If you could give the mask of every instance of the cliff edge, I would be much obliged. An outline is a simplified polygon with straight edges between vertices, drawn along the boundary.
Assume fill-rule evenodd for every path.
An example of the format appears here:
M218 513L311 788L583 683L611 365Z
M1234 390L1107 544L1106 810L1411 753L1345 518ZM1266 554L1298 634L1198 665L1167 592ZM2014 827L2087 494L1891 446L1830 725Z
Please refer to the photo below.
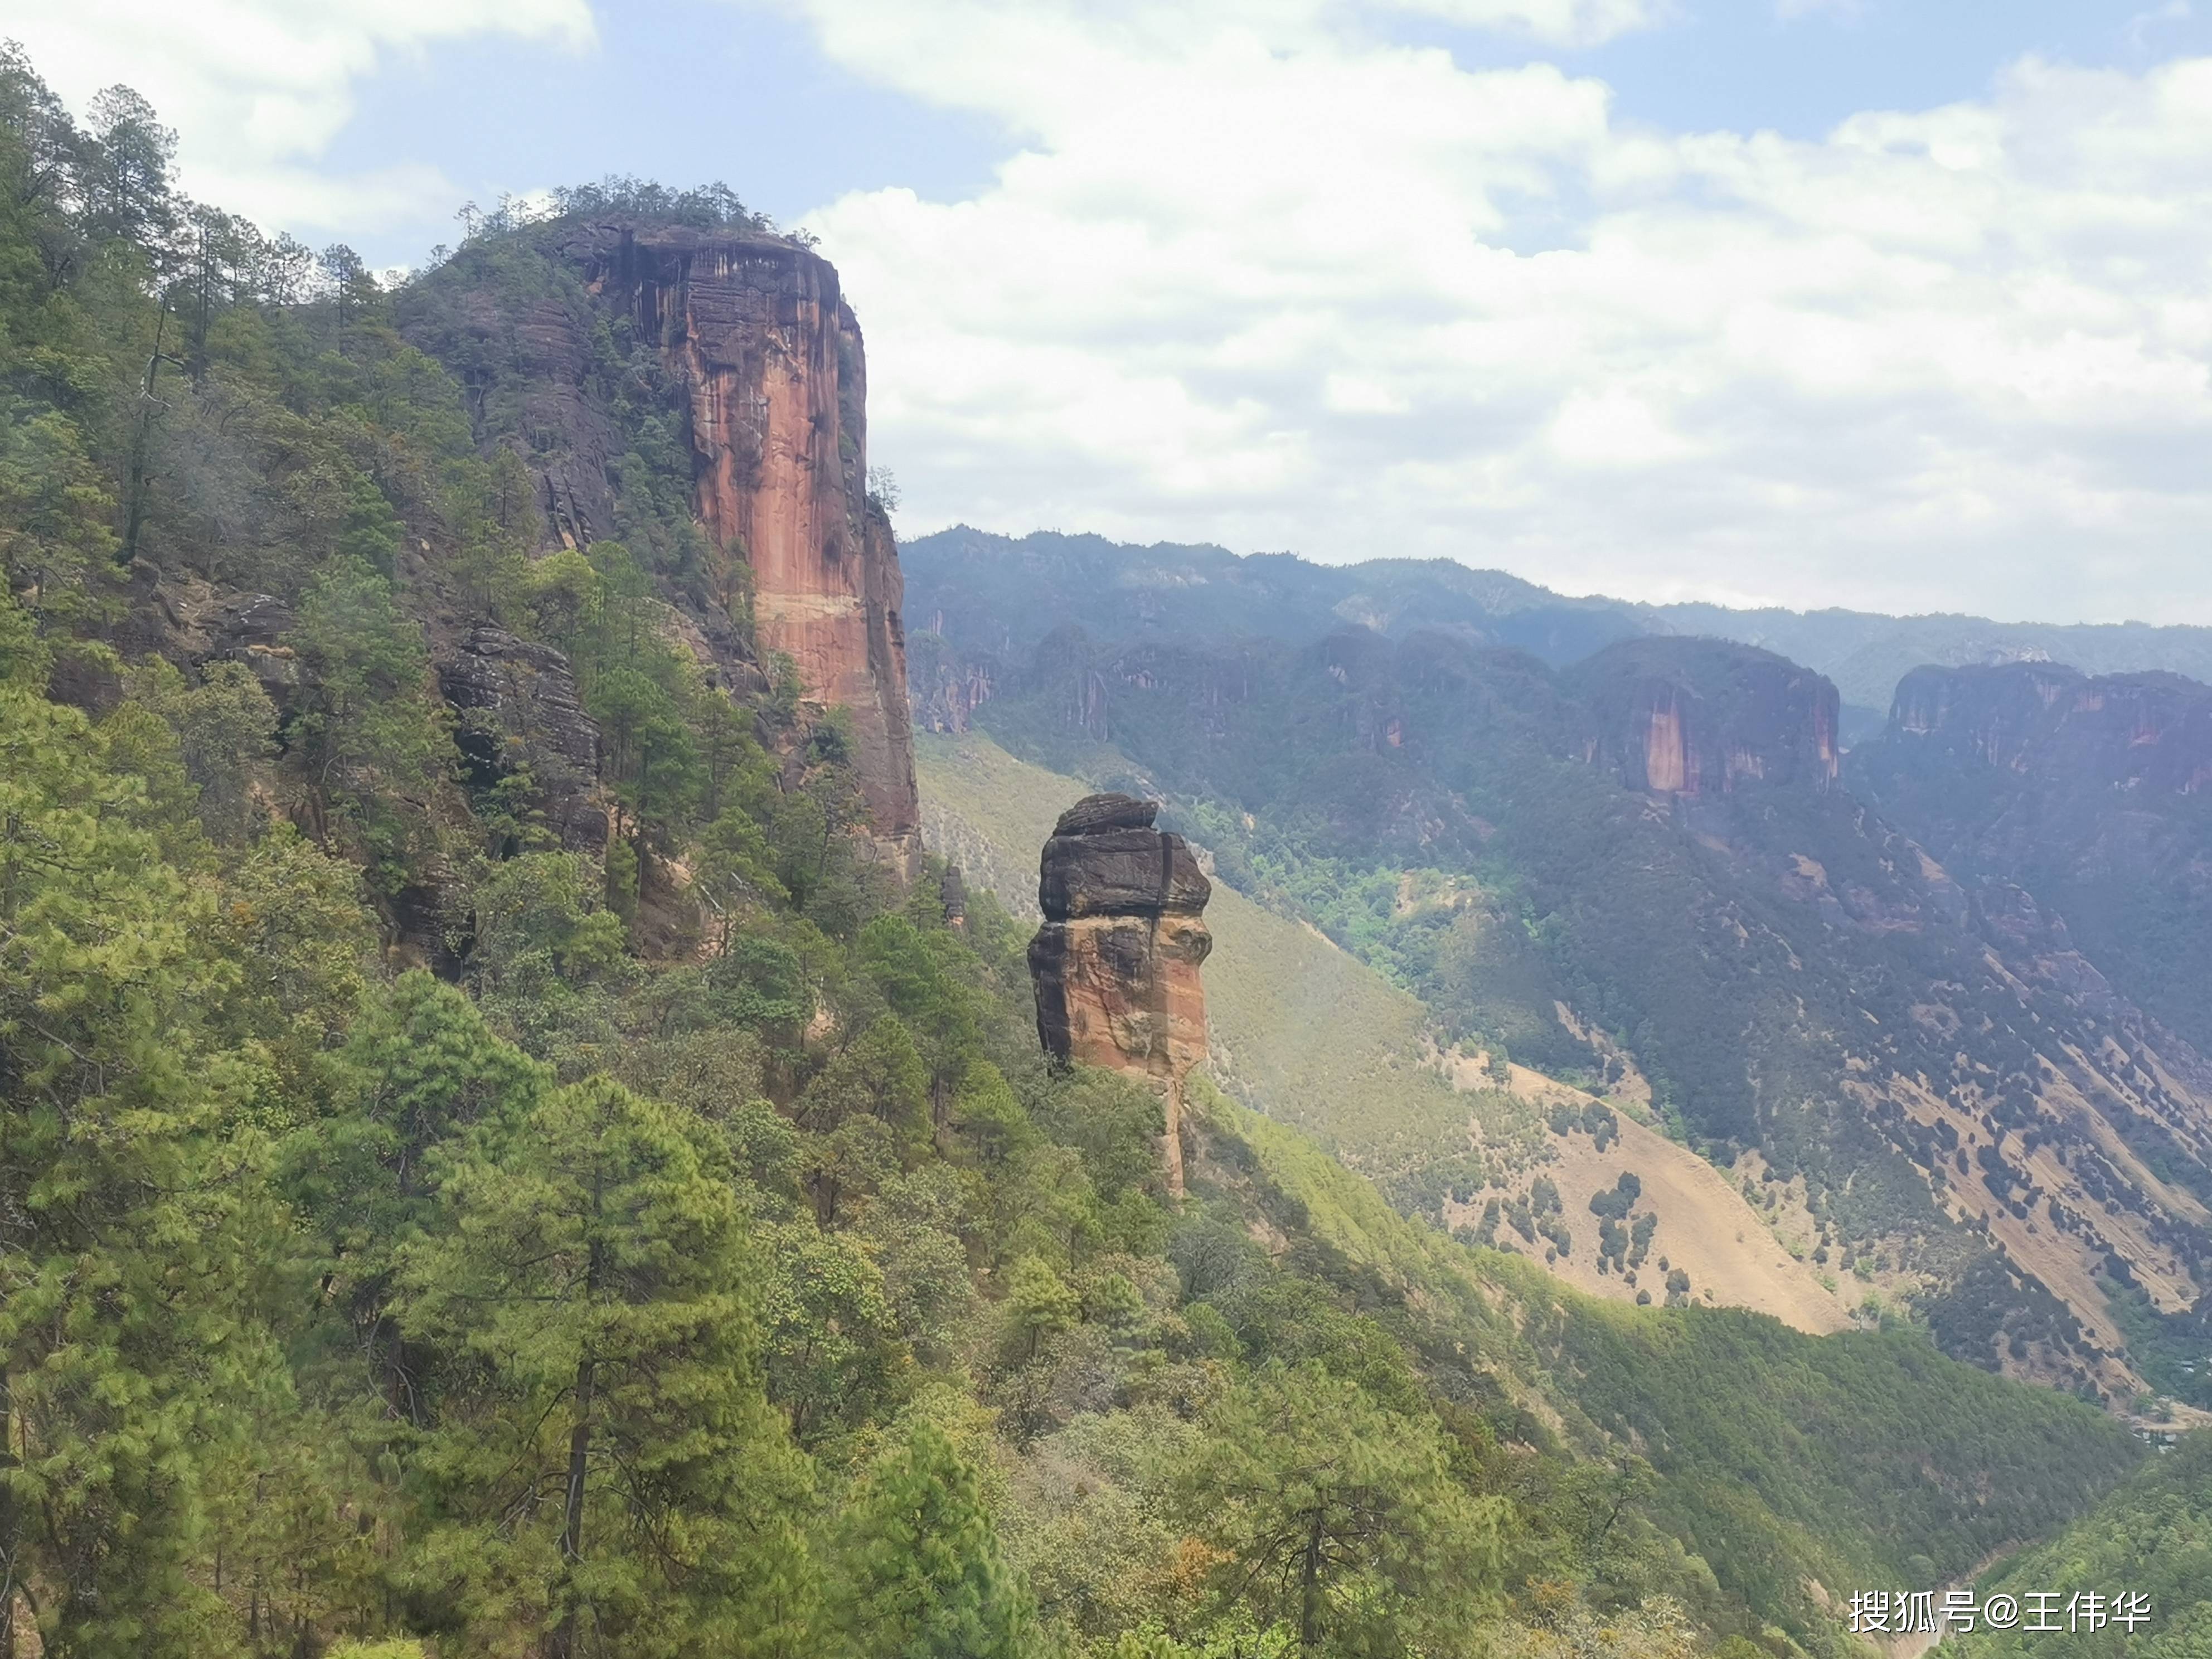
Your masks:
M532 250L550 263L541 274L480 247L464 251L441 276L441 302L410 335L467 387L483 438L502 427L533 475L547 546L626 538L666 467L705 544L705 569L661 571L662 592L708 677L733 688L765 689L778 655L789 657L805 701L849 711L855 768L879 847L910 878L920 851L898 553L889 519L867 489L865 349L834 266L797 241L735 224L708 228L613 214L550 228ZM640 459L617 405L642 399L668 451Z

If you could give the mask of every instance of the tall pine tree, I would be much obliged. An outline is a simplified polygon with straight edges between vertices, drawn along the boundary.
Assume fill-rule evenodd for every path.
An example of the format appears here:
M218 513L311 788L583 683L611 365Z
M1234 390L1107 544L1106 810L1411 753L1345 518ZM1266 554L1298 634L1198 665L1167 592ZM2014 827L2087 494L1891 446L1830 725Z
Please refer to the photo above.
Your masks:
M843 1519L833 1607L837 1651L845 1659L1023 1659L1039 1651L1035 1613L1028 1592L1003 1556L975 1471L937 1425L922 1419L863 1480Z
M805 1652L814 1595L799 1520L808 1481L764 1393L752 1286L759 1273L720 1144L701 1121L598 1078L555 1091L523 1117L483 1125L441 1181L440 1225L406 1249L404 1322L410 1338L466 1358L470 1379L416 1456L416 1482L424 1510L412 1585L465 1632L455 1653L502 1653L520 1631L538 1631L552 1659L606 1654L639 1659L706 1652L757 1659Z

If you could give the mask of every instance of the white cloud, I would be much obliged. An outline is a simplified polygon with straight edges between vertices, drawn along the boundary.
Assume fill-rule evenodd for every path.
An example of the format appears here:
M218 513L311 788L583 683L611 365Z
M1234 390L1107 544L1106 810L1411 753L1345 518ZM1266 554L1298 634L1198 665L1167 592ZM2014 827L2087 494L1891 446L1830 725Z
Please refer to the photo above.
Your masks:
M1413 14L1565 46L1666 24L1672 0L761 0L804 15L832 61L885 88L996 124L1012 149L989 185L959 201L892 189L849 195L811 214L867 325L877 457L898 468L914 528L962 519L1016 531L1045 524L1349 557L1449 554L1581 590L2212 621L2212 60L2174 62L2136 76L2022 60L1976 102L1856 116L1817 143L1723 131L1671 135L1622 122L1606 85L1541 61L1481 71L1389 37ZM317 163L351 115L353 87L394 56L485 34L591 46L589 0L0 0L0 23L75 105L113 80L136 84L181 131L187 187L272 223L344 234L447 206L459 191L428 166L333 179ZM2142 15L2139 33L2186 13L2179 0Z
M901 474L914 528L962 519L1018 532L1040 525L1298 550L1326 558L1448 554L1578 589L1669 595L1770 592L1795 601L2212 620L2212 59L2136 76L2021 62L1978 103L1855 118L1818 143L1724 132L1670 136L1620 124L1606 87L1542 63L1484 71L1383 38L1376 10L1306 0L1189 8L1056 0L799 0L833 59L889 87L1002 122L1021 147L971 199L933 203L898 189L847 195L807 217L842 268L870 338L872 442Z
M21 40L40 74L80 112L99 88L120 82L138 89L180 134L180 171L191 192L274 225L359 232L402 220L431 204L444 207L459 193L434 167L398 167L337 178L313 165L353 115L352 86L391 55L483 33L554 40L581 49L595 39L588 0L0 0L0 33Z
M1429 15L1458 25L1528 35L1556 46L1585 46L1597 44L1630 32L1655 27L1672 19L1676 9L1666 0L1389 0L1397 9ZM1834 0L1811 0L1812 3L1832 3Z

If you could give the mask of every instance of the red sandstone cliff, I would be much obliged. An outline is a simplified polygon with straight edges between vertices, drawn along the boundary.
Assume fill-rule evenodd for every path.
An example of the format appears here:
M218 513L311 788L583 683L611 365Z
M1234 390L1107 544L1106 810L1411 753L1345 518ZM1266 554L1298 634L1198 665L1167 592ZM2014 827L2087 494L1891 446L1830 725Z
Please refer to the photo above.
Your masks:
M1824 791L1836 781L1839 764L1838 692L1824 678L1762 649L1711 640L1653 636L1621 642L1598 653L1572 672L1584 685L1593 720L1589 758L1607 764L1629 787L1673 796L1721 795L1757 783L1807 786Z
M902 619L902 583L891 526L866 495L865 358L860 331L830 263L787 239L749 231L615 222L580 227L562 249L600 303L628 316L636 337L657 349L687 398L697 520L721 556L749 566L758 650L791 657L808 699L851 710L858 770L879 842L909 871L920 844ZM569 458L574 477L547 478L554 521L574 539L605 532L590 521L605 483Z
M1125 795L1094 793L1062 813L1041 858L1039 902L1046 920L1029 949L1041 1042L1055 1060L1101 1066L1140 1079L1160 1093L1166 1110L1161 1155L1168 1189L1178 1196L1184 1189L1181 1126L1187 1076L1206 1055L1206 1024L1200 969L1212 945L1201 917L1212 888L1182 837L1152 828L1158 805Z

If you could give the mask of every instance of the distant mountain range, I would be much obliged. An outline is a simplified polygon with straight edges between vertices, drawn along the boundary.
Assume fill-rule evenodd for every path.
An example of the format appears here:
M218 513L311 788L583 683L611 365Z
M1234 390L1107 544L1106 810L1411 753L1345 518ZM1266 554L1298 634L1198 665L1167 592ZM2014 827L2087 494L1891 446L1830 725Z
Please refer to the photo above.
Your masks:
M2212 690L2173 670L2212 670L2212 629L2008 625L1972 618L1756 612L1565 598L1509 576L1432 562L1323 567L1285 556L951 531L904 550L915 717L944 733L980 726L1018 755L1063 773L1157 792L1231 886L1320 929L1422 999L1440 1045L1503 1053L1601 1093L1643 1086L1673 1130L1801 1231L1844 1292L1914 1311L1952 1354L2111 1398L2153 1389L2212 1407L2196 1370L2212 1275ZM1415 1204L1442 1223L1456 1212L1438 1198Z
M1638 634L1707 635L1760 647L1821 672L1837 685L1843 702L1843 740L1853 743L1879 727L1898 682L1912 668L2057 660L2095 675L2160 669L2212 680L2212 628L2133 623L2107 625L2006 623L1952 613L1905 617L1842 610L1735 609L1706 604L1648 605L1601 597L1570 598L1501 571L1476 569L1447 560L1378 559L1350 565L1322 565L1288 554L1236 555L1213 544L1121 544L1097 536L1039 532L1017 539L959 526L903 544L908 625L970 651L1022 653L1057 623L1079 614L1092 635L1120 641L1215 637L1244 632L1298 643L1352 622L1395 637L1426 627L1527 651L1557 667L1586 656L1613 641Z

